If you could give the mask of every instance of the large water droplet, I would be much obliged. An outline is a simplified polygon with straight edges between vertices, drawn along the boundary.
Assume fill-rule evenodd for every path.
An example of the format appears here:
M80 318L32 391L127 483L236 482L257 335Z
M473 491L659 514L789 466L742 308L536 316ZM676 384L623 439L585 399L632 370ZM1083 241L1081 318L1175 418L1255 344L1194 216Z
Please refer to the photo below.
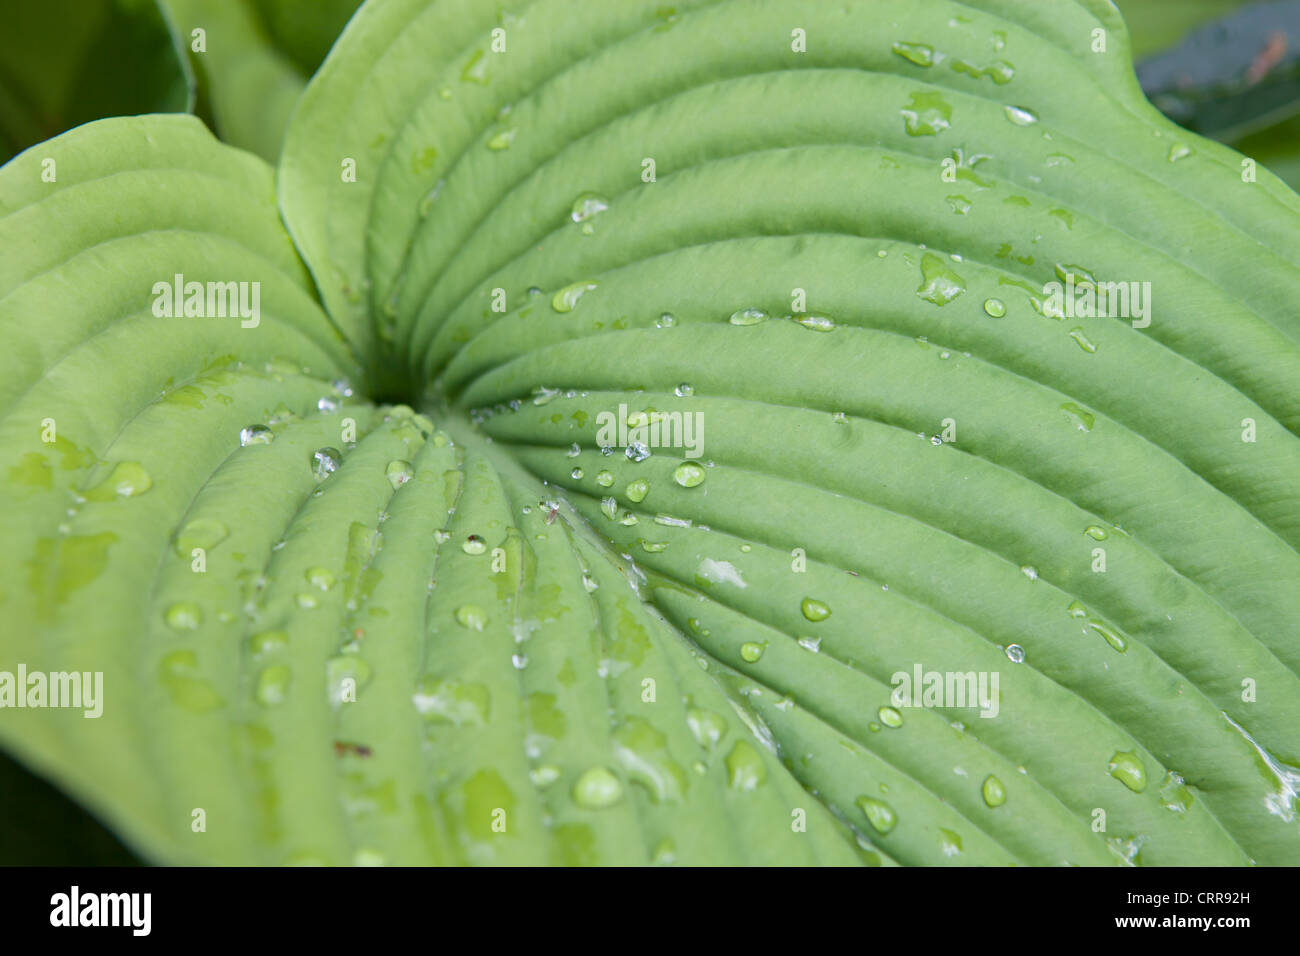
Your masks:
M917 297L942 307L966 292L965 280L949 267L943 258L932 253L926 253L921 261L922 281L916 292Z
M467 629L480 632L484 630L488 621L488 614L481 606L474 604L466 604L461 606L456 610L455 615L457 622Z
M897 823L897 818L893 809L885 802L864 795L859 797L856 802L870 824L877 832L883 835L890 833Z
M558 313L567 313L572 311L576 306L579 300L588 292L597 288L598 283L593 280L583 280L571 284L560 289L552 297L552 309Z
M240 433L240 445L242 446L270 444L275 439L275 434L267 425L255 424L244 427Z
M138 462L123 461L116 464L106 478L84 493L84 497L91 501L102 502L144 494L152 488L152 478Z
M583 772L574 783L572 792L574 800L579 806L589 809L602 809L615 805L622 799L623 787L617 776L605 767L593 767Z
M1112 757L1108 767L1110 774L1121 782L1132 791L1140 793L1145 790L1147 781L1145 769L1136 752L1117 752Z
M185 630L194 630L199 627L202 619L202 612L196 603L186 601L173 604L168 608L164 615L166 623L171 629L180 631Z
M900 112L905 121L905 129L908 135L916 137L936 135L949 127L952 114L952 107L937 91L917 91L911 94L911 103Z
M892 44L892 51L899 56L918 66L929 67L933 65L935 51L930 45L923 43L914 43L897 41Z
M625 489L625 494L629 501L636 503L642 502L646 497L650 489L650 483L647 479L639 478L630 482Z
M396 490L414 477L414 470L412 464L405 460L392 460L386 467L385 474L391 486Z
M317 482L323 481L337 470L341 464L342 453L332 447L323 447L313 452L311 461L314 475Z
M737 326L746 326L755 325L767 321L769 318L768 314L759 309L751 308L735 311L729 318L729 324Z
M688 461L678 465L674 472L673 476L676 483L685 488L693 488L703 483L706 477L706 470L698 463Z
M804 617L811 622L821 622L828 618L831 614L831 610L828 605L821 601L810 597L804 597L801 602L801 611Z
M1039 118L1037 114L1031 110L1021 107L1009 105L1005 107L1005 115L1009 121L1018 126L1029 126L1038 122Z
M766 778L766 770L758 751L747 740L739 740L733 746L725 761L730 785L734 790L751 791L763 784Z

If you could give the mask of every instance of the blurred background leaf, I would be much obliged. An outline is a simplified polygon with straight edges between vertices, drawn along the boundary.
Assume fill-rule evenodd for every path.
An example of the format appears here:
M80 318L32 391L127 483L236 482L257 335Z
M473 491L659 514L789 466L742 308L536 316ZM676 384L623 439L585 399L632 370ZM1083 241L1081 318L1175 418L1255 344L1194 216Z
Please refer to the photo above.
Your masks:
M26 148L90 120L113 115L185 111L191 106L193 81L185 58L179 53L154 0L40 0L36 2L6 2L0 38L0 163Z
M159 0L189 56L198 80L199 111L223 141L253 152L273 163L277 160L286 124L300 93L359 4L359 0ZM194 33L203 30L200 45Z
M1194 131L1232 146L1273 171L1295 189L1300 189L1300 62L1300 0L1267 0L1248 4L1237 0L1116 0L1133 33L1137 75L1148 98L1172 120Z

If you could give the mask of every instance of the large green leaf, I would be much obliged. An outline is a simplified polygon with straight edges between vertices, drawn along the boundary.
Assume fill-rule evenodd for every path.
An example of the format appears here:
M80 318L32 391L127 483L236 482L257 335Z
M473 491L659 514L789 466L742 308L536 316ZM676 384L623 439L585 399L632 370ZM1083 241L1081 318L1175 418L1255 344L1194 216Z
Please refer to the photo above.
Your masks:
M192 100L192 78L153 0L44 0L38 3L8 3L0 36L0 162L35 144L73 126L105 116L163 111L186 111Z
M699 0L680 4L391 0L364 5L296 107L278 169L276 220L269 169L180 118L103 121L43 145L67 173L44 185L34 151L0 171L0 336L0 491L11 528L0 562L5 620L0 669L104 671L106 712L3 710L0 740L108 819L151 860L212 862L1158 864L1296 863L1300 706L1297 316L1300 200L1266 171L1244 178L1240 155L1173 127L1140 97L1119 15L1103 2ZM1152 319L1054 318L1042 291L1058 272L1152 283ZM188 280L261 281L262 320L156 318L150 289L179 272ZM914 669L997 674L996 717L954 702L895 708L893 677ZM623 405L634 415L698 414L704 447L601 448L600 425Z

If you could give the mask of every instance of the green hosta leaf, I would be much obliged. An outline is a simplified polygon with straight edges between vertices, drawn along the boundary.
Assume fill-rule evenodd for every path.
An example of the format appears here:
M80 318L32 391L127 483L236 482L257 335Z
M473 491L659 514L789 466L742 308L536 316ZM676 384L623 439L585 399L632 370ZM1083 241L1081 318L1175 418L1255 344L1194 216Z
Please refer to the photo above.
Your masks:
M15 3L6 8L4 28L0 33L0 163L22 150L68 128L104 116L159 111L185 111L190 104L192 78L153 0L51 0L39 3Z
M34 709L0 711L4 744L104 815L153 860L205 862L1159 864L1295 863L1300 709L1297 326L1298 198L1267 172L1244 178L1240 155L1174 128L1139 96L1119 16L1102 2L887 2L497 3L390 0L362 7L294 111L279 169L277 224L266 166L210 140L194 121L157 118L96 124L47 144L78 177L50 190L30 152L0 172L0 230L13 255L0 272L0 332L12 346L0 384L0 490L14 526L0 569L8 621L0 669L103 671L105 716ZM262 321L156 317L150 289L179 272L188 280L262 281ZM1095 283L1150 282L1149 315L1059 317L1043 288L1060 274ZM916 672L985 680L984 700L898 700L894 685Z

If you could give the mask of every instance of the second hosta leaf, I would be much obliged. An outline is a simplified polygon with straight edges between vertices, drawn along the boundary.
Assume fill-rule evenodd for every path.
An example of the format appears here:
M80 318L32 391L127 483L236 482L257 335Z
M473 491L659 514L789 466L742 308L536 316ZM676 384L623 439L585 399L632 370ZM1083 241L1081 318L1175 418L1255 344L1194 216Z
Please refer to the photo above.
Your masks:
M786 2L493 4L394 0L363 6L293 114L279 170L278 208L321 296L318 306L273 212L268 170L179 120L108 121L44 145L83 182L44 192L30 152L0 175L0 231L21 254L0 275L5 340L18 343L4 416L3 494L21 515L6 562L6 612L19 626L0 668L104 670L111 705L98 722L31 710L0 725L6 744L107 816L153 859L221 862L1155 864L1287 863L1300 857L1297 442L1297 198L1266 172L1244 176L1241 156L1175 129L1139 97L1120 20L1104 2ZM152 281L185 278L263 281L263 324L152 315ZM1044 284L1072 274L1081 285L1138 282L1132 314L1064 316ZM997 681L983 701L895 699L899 673ZM113 294L78 303L48 276L90 283L106 256L121 257ZM50 345L21 322L40 299L66 302ZM85 198L77 231L45 227L73 195ZM689 424L685 442L609 427ZM122 218L105 183L142 199ZM41 443L47 416L69 445ZM207 834L191 831L193 808L207 810ZM185 237L149 253L160 229Z

